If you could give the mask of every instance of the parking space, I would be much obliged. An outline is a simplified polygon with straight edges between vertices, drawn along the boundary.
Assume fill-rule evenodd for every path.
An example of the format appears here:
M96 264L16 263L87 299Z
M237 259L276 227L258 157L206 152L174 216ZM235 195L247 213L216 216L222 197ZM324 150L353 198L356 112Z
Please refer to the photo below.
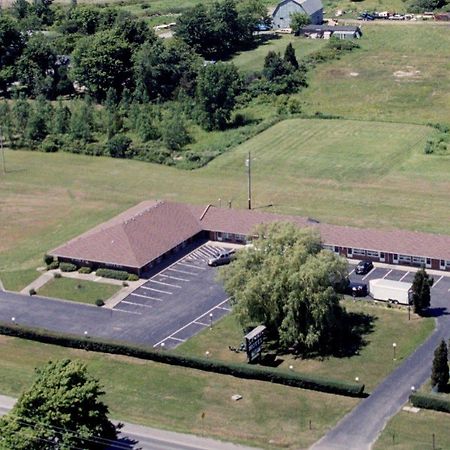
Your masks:
M204 329L211 326L231 310L229 306L227 297L220 283L216 281L217 268L208 267L207 260L216 256L226 247L204 244L153 276L147 281L114 307L114 310L141 316L147 319L150 327L159 327L160 331L157 335L157 341L152 345L172 348Z

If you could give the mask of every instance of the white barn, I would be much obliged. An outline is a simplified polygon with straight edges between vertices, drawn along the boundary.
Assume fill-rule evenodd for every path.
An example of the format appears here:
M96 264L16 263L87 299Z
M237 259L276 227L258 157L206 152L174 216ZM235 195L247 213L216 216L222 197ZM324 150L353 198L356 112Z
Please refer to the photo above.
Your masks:
M290 28L291 20L291 13L302 13L308 15L311 21L311 24L322 24L323 20L323 6L321 0L283 0L278 4L273 13L272 18L274 30Z

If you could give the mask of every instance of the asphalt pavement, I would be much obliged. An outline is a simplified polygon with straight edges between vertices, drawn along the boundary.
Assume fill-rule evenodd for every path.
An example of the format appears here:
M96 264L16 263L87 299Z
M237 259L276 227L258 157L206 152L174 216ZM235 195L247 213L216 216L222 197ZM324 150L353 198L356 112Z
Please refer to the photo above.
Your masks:
M447 340L450 336L450 317L449 313L450 297L450 277L435 277L435 283L432 289L432 299L430 313L435 316L436 328L432 335L400 366L394 371L372 392L370 396L363 400L348 414L326 435L313 446L310 450L366 450L370 449L389 420L399 412L408 399L413 387L417 390L430 376L434 351L441 339ZM384 269L376 268L373 272L367 276L359 277L359 281L365 277L364 281L373 278L385 277L398 280L402 277L406 278L409 274L405 276L406 272Z

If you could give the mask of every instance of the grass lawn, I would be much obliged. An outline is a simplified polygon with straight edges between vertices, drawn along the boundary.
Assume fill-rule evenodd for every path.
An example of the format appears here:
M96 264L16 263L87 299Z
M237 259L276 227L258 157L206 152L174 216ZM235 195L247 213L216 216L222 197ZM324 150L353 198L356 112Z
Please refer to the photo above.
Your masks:
M309 88L297 95L305 102L305 109L312 114L316 111L343 116L347 118L379 120L414 123L449 122L450 112L450 35L442 25L427 23L380 24L374 23L363 23L363 37L359 42L361 49L332 62L320 65L309 75ZM435 51L437 44L440 51Z
M409 355L434 330L434 321L430 319L422 319L412 314L412 320L408 322L408 314L405 310L390 309L367 302L346 300L345 305L348 311L365 314L373 318L372 322L373 330L363 335L365 343L360 350L359 354L343 358L332 357L324 359L295 359L289 355L279 356L283 361L279 367L287 369L291 364L295 371L320 375L344 381L352 381L358 376L360 381L366 385L366 391L370 391ZM203 356L205 351L209 351L214 358L236 361L245 361L245 353L237 353L229 351L228 344L236 348L242 340L242 332L233 316L227 316L210 330L206 330L191 339L177 348L176 352ZM396 361L394 363L392 343L397 343Z
M445 450L450 448L450 435L449 431L450 415L445 413L426 410L422 410L416 414L408 412L402 411L391 419L381 434L378 440L374 446L374 450L383 450L387 449L400 450ZM435 435L435 447L433 447L433 432Z
M6 290L15 291L19 291L26 286L35 280L39 275L35 268L23 270L20 269L12 271L5 270L0 272L0 278Z
M105 355L36 343L29 341L0 336L0 350L2 357L0 368L0 393L17 397L32 381L34 368L50 359L77 358L86 362L90 373L99 379L105 387L106 395L105 399L114 418L156 427L191 433L201 434L226 440L247 443L266 448L306 448L319 438L345 414L357 404L357 399L337 396L215 374L117 356ZM244 399L234 403L230 397L238 392ZM204 411L205 417L202 424L201 416ZM309 431L309 420L313 422Z
M40 265L45 252L142 200L156 198L202 204L232 201L233 207L245 207L247 185L245 161L248 150L252 152L254 206L258 208L271 204L269 211L310 216L326 222L362 226L405 228L450 233L447 196L450 189L450 158L423 154L424 140L435 131L428 127L412 125L354 121L292 119L282 122L216 159L207 166L193 171L184 171L174 168L135 161L91 157L64 153L46 154L38 152L6 151L7 176L0 176L0 201L2 213L0 217L0 271L27 271Z
M255 49L239 53L231 61L240 69L245 72L252 72L262 70L264 65L264 59L269 51L274 51L279 53L283 56L287 45L291 42L296 52L296 56L298 60L312 52L319 49L325 45L327 41L320 39L300 39L292 35L278 35L273 39L269 40L259 46Z
M82 303L95 304L96 299L106 300L116 293L120 288L120 286L110 284L79 280L67 278L60 278L51 280L38 290L38 294L43 296L68 300Z

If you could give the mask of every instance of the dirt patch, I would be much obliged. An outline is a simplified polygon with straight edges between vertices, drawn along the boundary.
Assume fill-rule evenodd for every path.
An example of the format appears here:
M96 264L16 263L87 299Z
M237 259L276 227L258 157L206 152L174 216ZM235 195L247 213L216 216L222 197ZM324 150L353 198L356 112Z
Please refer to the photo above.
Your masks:
M421 74L422 73L418 70L414 70L404 71L399 70L399 71L394 72L393 75L396 79L415 79L420 78Z
M350 71L349 76L354 77L360 76L359 75L359 73L357 72L351 72Z

